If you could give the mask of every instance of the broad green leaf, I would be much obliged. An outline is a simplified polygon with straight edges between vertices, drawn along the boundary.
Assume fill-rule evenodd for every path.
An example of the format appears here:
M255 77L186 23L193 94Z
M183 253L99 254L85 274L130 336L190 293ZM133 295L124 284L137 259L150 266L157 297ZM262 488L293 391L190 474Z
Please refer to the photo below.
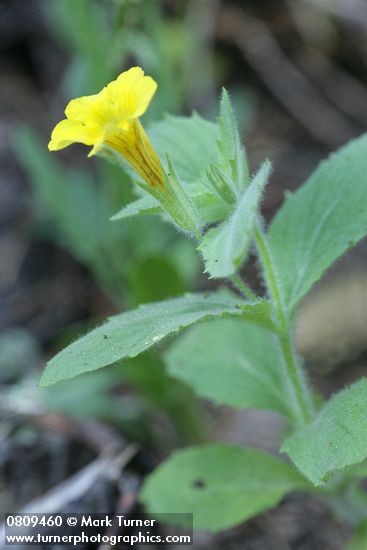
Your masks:
M196 182L199 178L202 172L212 164L218 163L219 153L217 145L218 133L218 129L217 125L202 118L198 114L194 113L191 117L168 116L163 120L153 125L148 129L148 133L157 152L163 163L168 155L177 172L179 178L187 182Z
M161 340L168 335L176 332L196 322L226 315L234 315L243 314L239 306L239 298L227 292L216 292L214 293L189 294L182 297L166 301L143 305L132 311L112 317L105 323L70 345L50 361L42 376L40 384L44 386L90 371L106 366L126 357L135 357Z
M140 496L149 513L157 514L166 512L179 513L193 513L194 528L208 530L215 532L231 527L260 513L276 505L288 492L304 488L305 482L292 467L268 454L260 451L223 444L214 444L188 448L176 452L166 461L148 478L143 487Z
M241 320L221 320L207 323L194 327L176 340L165 355L168 371L175 377L190 385L199 396L213 400L218 405L227 405L242 409L249 407L276 410L287 416L292 416L282 373L283 369L282 359L272 333L260 327Z
M244 188L248 184L249 178L249 173L245 151L242 149L238 130L233 110L227 91L223 88L220 104L220 114L218 118L218 123L220 134L220 138L218 143L221 154L223 167L234 183L233 192L238 191Z
M334 472L362 461L367 457L367 379L365 378L332 397L321 410L310 425L297 431L285 440L282 450L287 453L302 473L306 476L316 485L322 485Z
M363 135L342 148L321 164L302 187L295 193L289 196L271 224L269 232L269 241L276 270L285 305L292 311L300 300L330 265L348 249L365 236L367 232L367 135Z
M163 211L158 202L155 198L147 194L140 198L124 207L111 217L109 221L116 221L139 215L148 214L154 214Z
M243 262L248 252L252 235L253 226L257 211L264 187L267 183L271 167L269 162L265 161L260 169L253 179L249 186L244 192L231 216L226 220L217 226L208 230L198 248L203 254L206 270L209 274L211 278L224 278L233 275L239 268Z

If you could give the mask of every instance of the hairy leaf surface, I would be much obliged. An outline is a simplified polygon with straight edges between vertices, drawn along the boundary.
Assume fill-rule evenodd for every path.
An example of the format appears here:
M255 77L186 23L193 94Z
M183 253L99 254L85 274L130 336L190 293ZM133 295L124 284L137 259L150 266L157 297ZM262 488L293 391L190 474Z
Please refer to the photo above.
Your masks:
M271 224L269 232L269 241L278 279L286 306L292 311L301 299L321 276L325 270L349 248L354 245L367 234L367 134L352 141L321 164L298 191L289 196Z
M224 444L213 444L184 449L176 452L155 471L144 484L140 497L150 513L161 513L169 511L173 513L193 513L194 529L205 529L215 532L231 527L274 506L289 492L305 487L305 481L291 466L263 452Z
M190 385L196 393L221 405L227 405L242 409L249 407L277 410L285 415L292 415L286 397L287 391L283 384L283 370L282 359L273 334L267 330L251 323L233 319L210 322L194 327L172 344L165 357L169 372L175 377Z
M288 454L299 469L303 473L316 485L321 485L336 471L360 462L367 457L367 379L365 378L332 397L321 410L311 425L297 431L285 440L282 449Z
M112 317L108 321L73 343L54 357L48 364L41 379L41 385L48 385L67 378L71 378L79 374L106 366L126 357L132 357L136 356L160 341L171 333L175 333L192 324L199 321L229 315L245 315L244 308L252 308L251 304L244 303L241 309L239 298L227 292L215 292L217 293L189 294L175 299L143 305L134 310Z

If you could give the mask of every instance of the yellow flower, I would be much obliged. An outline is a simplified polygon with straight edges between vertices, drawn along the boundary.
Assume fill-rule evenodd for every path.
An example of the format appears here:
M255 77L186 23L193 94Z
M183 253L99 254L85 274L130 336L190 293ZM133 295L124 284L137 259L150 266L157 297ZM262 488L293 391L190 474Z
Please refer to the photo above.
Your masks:
M144 75L144 71L139 67L134 67L120 75L116 80L110 83L97 94L78 98L70 101L65 110L66 118L57 124L52 133L48 147L50 151L60 150L76 142L93 146L88 156L92 156L99 152L102 148L109 147L119 152L132 166L149 185L164 187L164 177L161 164L138 118L145 113L157 88L156 82L150 77Z

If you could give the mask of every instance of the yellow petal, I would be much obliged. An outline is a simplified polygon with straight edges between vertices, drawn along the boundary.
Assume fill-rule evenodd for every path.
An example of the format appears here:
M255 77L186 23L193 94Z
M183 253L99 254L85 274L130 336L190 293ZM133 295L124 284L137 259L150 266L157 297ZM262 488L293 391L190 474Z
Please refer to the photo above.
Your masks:
M145 113L157 88L156 82L150 77L144 76L144 71L139 67L135 67L123 73L114 81L107 86L107 91L110 102L115 105L116 111L120 119L129 118L135 118L139 117Z
M153 79L144 75L144 71L139 67L134 67L124 72L114 81L109 84L98 93L90 96L84 96L70 101L65 110L66 119L60 122L53 131L49 145L49 150L57 150L62 149L75 142L93 146L88 156L92 156L98 153L105 143L121 153L149 185L164 186L164 177L161 164L138 119L146 110L158 86Z
M138 82L137 82L133 90L132 89L132 93L136 94L136 109L134 117L139 117L143 115L146 111L157 89L157 85L155 81L150 77L145 77Z
M77 121L64 119L56 125L52 133L48 148L50 151L54 151L62 149L75 142L82 143L86 145L94 145L101 137L102 133L96 129L90 128Z
M94 95L77 98L70 101L65 110L65 114L68 119L81 122L92 125L102 126L111 120L112 112L112 106L110 103L106 94L106 87L99 93Z
M104 144L104 136L103 136L96 142L95 142L93 147L88 154L88 158L89 158L97 154L102 148Z

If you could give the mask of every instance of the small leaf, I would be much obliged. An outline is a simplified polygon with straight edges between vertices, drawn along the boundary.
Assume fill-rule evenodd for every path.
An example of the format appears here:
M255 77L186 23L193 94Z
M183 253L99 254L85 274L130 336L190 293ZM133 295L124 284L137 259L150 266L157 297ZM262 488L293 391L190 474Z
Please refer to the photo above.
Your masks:
M149 214L153 214L161 212L162 210L157 200L153 197L147 194L145 197L140 198L124 207L110 218L110 221L116 221L139 215Z
M203 185L213 194L224 202L225 204L230 205L234 204L236 200L236 196L233 192L234 185L231 179L220 167L216 165L212 165L205 173L202 178Z
M221 200L218 200L218 197L209 192L201 182L185 186L188 193L195 203L199 211L203 226L221 221L226 218L231 210L230 206Z
M363 461L367 456L367 379L362 379L350 387L337 394L329 400L309 426L297 431L285 440L281 451L287 452L300 471L316 485L322 485L330 476L333 472Z
M220 104L220 114L218 120L218 124L220 132L219 148L221 152L222 160L224 171L228 173L234 183L233 191L237 192L247 185L249 180L249 171L245 151L242 149L238 130L233 110L227 91L223 88Z
M236 447L225 444L214 444L188 448L176 452L166 461L147 479L139 496L149 513L157 514L166 512L179 513L193 513L194 528L208 530L215 532L231 527L260 513L276 505L288 492L305 487L305 482L292 467L268 454L255 450Z
M283 366L281 357L273 334L258 326L239 320L221 320L207 323L194 327L175 341L166 353L165 358L168 370L174 377L190 385L199 396L213 400L217 404L240 408L255 407L278 411L284 415L292 417L290 401L286 399L287 390L283 381Z
M271 166L269 162L265 161L260 169L253 179L249 186L243 194L231 216L226 220L216 227L209 229L198 248L203 254L206 270L210 274L211 278L223 278L228 277L236 273L243 262L248 252L252 235L253 226L257 211L264 187L268 181Z
M300 300L329 266L349 248L354 245L367 234L367 136L366 134L342 148L321 164L302 187L295 193L289 196L271 224L269 232L269 242L284 302L292 313Z
M68 378L109 365L126 357L134 357L156 344L169 334L177 332L190 325L199 321L226 315L240 315L239 298L227 292L217 292L202 294L189 294L179 298L140 306L135 310L112 317L105 323L70 345L54 357L48 364L41 378L40 385L46 386Z

